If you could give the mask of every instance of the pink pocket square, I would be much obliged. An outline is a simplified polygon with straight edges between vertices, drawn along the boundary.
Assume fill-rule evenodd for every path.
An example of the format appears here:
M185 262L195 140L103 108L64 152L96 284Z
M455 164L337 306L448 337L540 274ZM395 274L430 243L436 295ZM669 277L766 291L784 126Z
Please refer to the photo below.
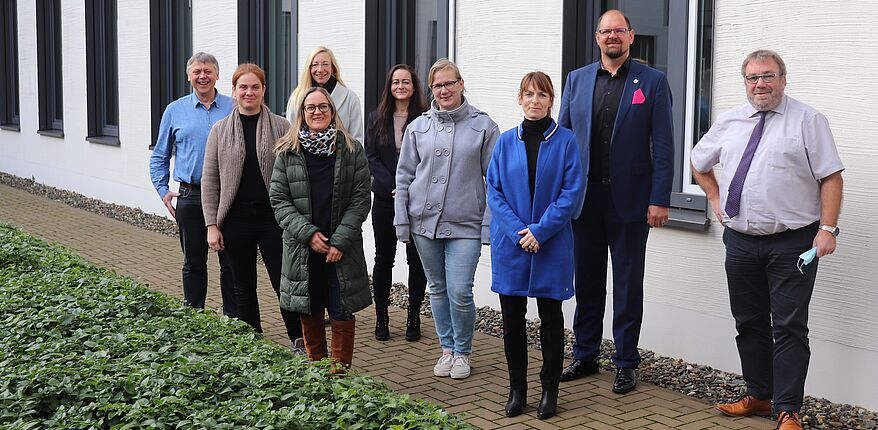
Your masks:
M643 95L643 91L639 88L634 92L634 96L631 100L631 104L636 105L642 104L646 101L646 97L647 96Z
M636 105L637 104L641 104L645 102L646 98L641 89L638 88L634 93L633 96L632 100L632 104Z

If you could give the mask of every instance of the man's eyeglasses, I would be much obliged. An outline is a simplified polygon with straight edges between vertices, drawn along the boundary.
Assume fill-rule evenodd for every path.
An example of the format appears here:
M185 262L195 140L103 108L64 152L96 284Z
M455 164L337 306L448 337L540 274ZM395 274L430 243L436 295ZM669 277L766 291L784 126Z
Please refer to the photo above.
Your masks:
M317 110L323 113L327 113L331 110L331 106L327 103L316 104L310 104L304 105L304 109L306 113L313 114Z
M443 83L437 83L430 86L431 90L435 92L435 91L439 91L443 88L449 91L451 91L454 86L461 80L459 79L451 81L450 81Z
M766 83L773 83L777 77L782 76L784 74L772 73L765 73L767 74L751 75L745 76L745 80L750 84L756 84L760 78Z
M631 30L627 28L623 28L619 28L607 29L600 29L595 32L603 37L608 37L611 33L615 33L618 37L626 34Z

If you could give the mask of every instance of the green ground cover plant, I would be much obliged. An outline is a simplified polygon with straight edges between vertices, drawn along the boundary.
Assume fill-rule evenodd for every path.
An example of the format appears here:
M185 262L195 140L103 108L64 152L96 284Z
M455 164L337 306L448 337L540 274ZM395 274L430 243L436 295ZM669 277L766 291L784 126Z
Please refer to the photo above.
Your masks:
M290 354L285 348L262 338L241 322L185 307L179 300L151 291L130 279L96 267L58 246L50 245L9 226L0 224L0 429L335 429L445 429L470 428L462 420L434 405L386 390L384 385L368 377L327 378L327 364L310 364Z

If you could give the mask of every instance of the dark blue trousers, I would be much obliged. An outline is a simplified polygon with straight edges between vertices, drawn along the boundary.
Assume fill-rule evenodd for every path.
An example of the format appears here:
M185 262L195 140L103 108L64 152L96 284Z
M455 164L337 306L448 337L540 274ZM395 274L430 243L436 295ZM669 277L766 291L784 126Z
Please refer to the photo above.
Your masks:
M638 349L643 310L643 282L646 246L649 229L646 219L647 214L644 209L642 220L634 222L622 222L613 204L610 186L590 181L587 187L586 199L580 217L573 221L576 266L575 273L576 310L573 327L576 340L573 350L574 358L581 360L595 360L599 355L602 336L606 297L608 249L612 259L613 275L613 337L617 353L611 358L618 368L636 368L641 360Z
M736 322L737 335L736 340L748 394L759 399L773 399L775 411L799 411L803 402L804 388L810 357L807 322L809 305L817 272L818 260L813 261L799 272L796 265L799 255L812 247L812 242L818 230L818 222L802 228L765 236L751 236L726 228L722 237L726 247L726 269L731 309Z

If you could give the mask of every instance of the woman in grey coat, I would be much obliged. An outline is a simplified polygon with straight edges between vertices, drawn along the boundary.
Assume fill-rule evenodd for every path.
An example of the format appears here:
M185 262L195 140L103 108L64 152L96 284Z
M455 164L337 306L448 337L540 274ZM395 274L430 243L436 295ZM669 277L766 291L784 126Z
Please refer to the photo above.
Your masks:
M470 105L464 96L464 83L456 64L443 58L433 65L428 74L428 84L434 97L431 108L407 127L403 139L396 175L395 210L394 223L398 240L408 242L411 235L422 261L428 283L431 307L442 353L434 368L434 375L459 379L468 377L471 371L470 359L476 312L472 292L473 284L482 244L489 244L490 214L486 205L485 177L494 145L499 135L499 128L487 114Z

